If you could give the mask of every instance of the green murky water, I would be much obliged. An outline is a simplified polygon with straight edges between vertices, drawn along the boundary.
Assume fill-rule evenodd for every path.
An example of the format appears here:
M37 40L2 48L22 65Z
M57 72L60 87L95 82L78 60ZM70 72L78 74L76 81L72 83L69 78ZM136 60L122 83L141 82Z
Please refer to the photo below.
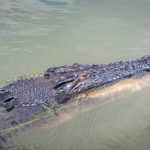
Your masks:
M71 64L75 62L80 63L108 63L114 61L125 59L134 59L150 53L150 0L135 0L133 1L125 0L41 0L0 0L0 82L4 81L24 75L29 76L34 74L41 73L48 68L54 66L58 66L66 64ZM82 113L80 113L71 119L53 128L35 129L17 136L12 142L11 148L14 149L32 150L36 149L43 150L68 150L72 149L87 150L104 150L137 149L149 150L150 126L150 105L149 96L150 87L128 96L124 96L110 103Z
M95 108L85 112L80 113L67 121L52 128L47 127L39 129L33 129L22 134L17 136L16 138L12 139L11 143L9 146L10 150L68 150L72 149L73 150L79 149L80 150L132 150L149 150L150 142L149 144L150 132L150 103L148 95L150 88L148 88L132 95L131 95L116 99L116 100L101 106Z

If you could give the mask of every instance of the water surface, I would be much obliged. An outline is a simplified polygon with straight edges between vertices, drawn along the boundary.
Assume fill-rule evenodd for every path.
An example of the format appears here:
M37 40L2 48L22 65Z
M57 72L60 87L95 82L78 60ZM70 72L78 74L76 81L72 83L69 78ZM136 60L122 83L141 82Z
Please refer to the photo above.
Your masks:
M25 75L28 76L34 76L34 74L42 74L44 70L50 67L71 64L75 62L80 63L107 63L125 59L134 59L150 53L150 0L136 0L132 1L128 0L56 0L1 0L0 5L0 82L15 79L19 76ZM13 141L13 149L37 149L50 150L90 149L96 150L103 149L111 150L142 149L149 150L150 126L150 115L149 88L148 88L127 96L123 96L115 101L79 114L71 120L52 128L40 129L36 129L31 132L25 132Z
M65 121L51 128L49 124L42 128L36 128L25 132L12 139L10 142L9 147L12 150L20 149L27 150L25 149L31 150L38 149L47 150L51 149L52 150L71 150L69 149L77 150L75 149L84 150L82 149L91 150L91 149L98 150L100 149L105 150L134 150L132 149L139 150L148 150L150 145L149 143L150 133L150 108L149 110L150 104L149 97L147 97L150 88L146 88L146 89L134 94L115 99L115 100L105 104L106 105L101 105L93 109L80 113L76 115L72 118L66 115L64 117Z
M149 53L150 41L149 34L150 36L150 23L149 12L150 0L135 0L133 1L125 0L80 0L23 0L1 0L0 3L0 67L0 80L7 80L12 78L16 78L16 76L26 75L28 76L37 73L41 73L49 67L67 64L71 64L75 62L80 63L106 63L118 60L127 59L133 59Z

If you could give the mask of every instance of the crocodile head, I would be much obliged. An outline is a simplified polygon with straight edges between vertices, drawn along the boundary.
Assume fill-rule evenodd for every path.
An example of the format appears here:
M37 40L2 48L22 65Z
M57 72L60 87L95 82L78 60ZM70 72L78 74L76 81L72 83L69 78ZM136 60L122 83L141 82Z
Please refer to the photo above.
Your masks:
M113 63L106 65L105 64L99 65L77 65L67 66L60 68L55 68L52 73L51 70L47 70L45 74L47 75L45 76L55 76L55 73L60 73L60 76L56 82L54 86L55 92L56 90L55 98L57 102L62 103L67 101L74 97L78 96L78 95L86 92L100 87L104 87L109 85L120 80L128 78L132 78L140 76L150 71L150 56L146 56L139 59L132 61L121 61L114 63Z

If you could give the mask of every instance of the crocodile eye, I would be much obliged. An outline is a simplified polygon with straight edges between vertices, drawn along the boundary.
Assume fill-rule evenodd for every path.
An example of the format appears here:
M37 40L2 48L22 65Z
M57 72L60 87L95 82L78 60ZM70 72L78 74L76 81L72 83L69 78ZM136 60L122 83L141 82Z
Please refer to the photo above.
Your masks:
M92 74L93 77L97 76L95 75L97 74Z
M74 81L74 78L68 78L70 79L63 80L59 82L55 85L54 84L54 88L55 90L64 85L66 85L66 84Z

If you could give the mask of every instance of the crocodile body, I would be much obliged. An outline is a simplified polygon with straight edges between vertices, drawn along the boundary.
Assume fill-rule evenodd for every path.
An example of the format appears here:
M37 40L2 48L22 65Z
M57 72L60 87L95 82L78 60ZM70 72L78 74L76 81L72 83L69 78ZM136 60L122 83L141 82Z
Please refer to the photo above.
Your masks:
M110 84L124 79L136 77L140 75L144 75L145 72L150 72L150 55L135 60L129 61L121 61L113 63L108 64L92 65L88 65L74 64L70 66L66 66L51 68L45 71L43 77L32 78L19 80L8 85L0 89L0 106L6 108L7 110L11 110L13 108L32 106L39 105L43 103L49 106L53 107L57 107L61 104L67 102L80 94L99 87L103 87Z

